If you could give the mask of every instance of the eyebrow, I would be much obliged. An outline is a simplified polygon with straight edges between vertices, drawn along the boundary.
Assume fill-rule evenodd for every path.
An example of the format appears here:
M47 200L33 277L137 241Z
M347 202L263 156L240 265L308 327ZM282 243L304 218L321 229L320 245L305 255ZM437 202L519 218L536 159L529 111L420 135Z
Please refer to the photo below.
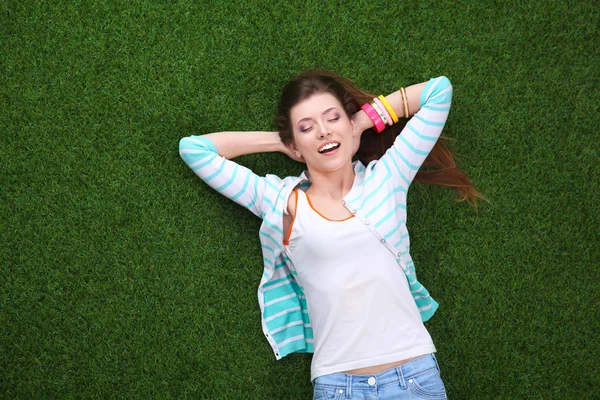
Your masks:
M324 115L332 110L337 110L337 108L336 107L332 107L328 109L323 112L322 115ZM298 124L303 121L305 120L309 120L312 118L306 117L301 119L298 122Z

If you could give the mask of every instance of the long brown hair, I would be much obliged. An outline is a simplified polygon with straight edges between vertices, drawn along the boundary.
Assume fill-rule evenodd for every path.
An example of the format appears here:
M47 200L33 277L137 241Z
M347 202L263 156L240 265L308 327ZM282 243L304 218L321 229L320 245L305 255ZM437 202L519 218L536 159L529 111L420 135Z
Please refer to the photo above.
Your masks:
M361 90L350 80L328 71L307 71L296 76L284 87L279 102L275 122L281 139L284 144L291 144L294 140L290 117L290 112L293 106L317 93L330 93L339 100L349 118L360 109L360 105L372 101L375 95ZM442 136L438 140L414 178L415 181L454 188L458 195L457 201L464 201L476 207L477 199L485 199L478 191L474 189L468 176L456 166L454 155L447 146L446 138ZM360 146L355 156L366 166L370 161L379 159L391 146L406 124L407 119L403 119L378 134L371 128L362 133Z

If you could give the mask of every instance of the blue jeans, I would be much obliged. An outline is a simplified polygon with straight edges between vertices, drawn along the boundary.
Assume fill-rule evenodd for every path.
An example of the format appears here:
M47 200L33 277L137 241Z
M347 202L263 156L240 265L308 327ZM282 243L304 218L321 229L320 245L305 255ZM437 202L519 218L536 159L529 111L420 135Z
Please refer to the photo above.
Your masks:
M354 399L366 400L409 399L446 399L445 387L441 378L438 363L433 353L374 375L357 375L341 373L335 373L318 377L313 381L314 393L313 400L331 400Z

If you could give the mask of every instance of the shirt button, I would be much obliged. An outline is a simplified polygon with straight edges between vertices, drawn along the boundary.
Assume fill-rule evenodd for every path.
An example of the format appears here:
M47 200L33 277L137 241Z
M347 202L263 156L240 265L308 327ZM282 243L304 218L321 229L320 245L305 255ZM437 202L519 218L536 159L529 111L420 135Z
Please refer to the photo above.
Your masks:
M342 200L342 205L345 205L346 204L345 200Z
M385 239L381 239L381 243L386 243L386 240Z
M368 383L370 386L374 386L376 383L376 379L375 377L371 377L368 379Z
M356 214L357 210L355 209L351 211L353 213L351 214Z
M344 392L341 388L339 391L340 394L343 394Z
M402 253L400 251L398 254L398 257L401 257Z
M366 225L369 225L370 223L369 219L368 221L367 219L365 222Z

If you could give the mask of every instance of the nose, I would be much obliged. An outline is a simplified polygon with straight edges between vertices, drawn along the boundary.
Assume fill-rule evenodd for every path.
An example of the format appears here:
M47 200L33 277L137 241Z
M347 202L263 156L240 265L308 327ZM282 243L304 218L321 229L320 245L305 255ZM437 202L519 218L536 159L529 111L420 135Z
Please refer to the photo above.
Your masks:
M318 137L320 139L322 139L331 135L331 130L325 125L321 125L319 130Z

